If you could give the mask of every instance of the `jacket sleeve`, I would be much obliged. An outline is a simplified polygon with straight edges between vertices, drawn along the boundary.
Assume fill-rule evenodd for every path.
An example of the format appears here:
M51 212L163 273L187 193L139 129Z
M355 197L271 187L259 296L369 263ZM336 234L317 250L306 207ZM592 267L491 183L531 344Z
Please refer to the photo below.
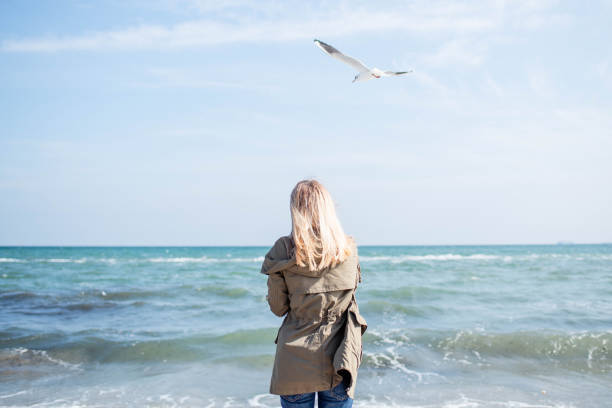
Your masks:
M268 293L266 299L272 312L276 315L280 317L287 313L289 306L288 289L284 277L277 266L286 261L288 257L286 244L284 238L279 238L265 256L262 266L261 273L268 275L268 279L267 283L268 289Z
M268 275L268 293L266 297L271 311L277 316L282 317L289 309L288 289L282 273L278 272L275 272Z

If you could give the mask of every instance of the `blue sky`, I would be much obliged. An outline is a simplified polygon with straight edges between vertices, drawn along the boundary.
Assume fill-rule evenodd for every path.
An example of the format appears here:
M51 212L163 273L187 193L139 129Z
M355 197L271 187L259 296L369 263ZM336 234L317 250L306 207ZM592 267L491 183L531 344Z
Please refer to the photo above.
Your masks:
M362 244L484 244L612 241L612 45L612 1L465 1L353 2L145 0L73 1L4 1L0 2L0 245L268 245L291 229L288 208L289 192L299 179L315 177L324 183L334 196L344 228ZM354 72L313 45L316 37L371 66L393 70L414 69L411 75L352 84Z

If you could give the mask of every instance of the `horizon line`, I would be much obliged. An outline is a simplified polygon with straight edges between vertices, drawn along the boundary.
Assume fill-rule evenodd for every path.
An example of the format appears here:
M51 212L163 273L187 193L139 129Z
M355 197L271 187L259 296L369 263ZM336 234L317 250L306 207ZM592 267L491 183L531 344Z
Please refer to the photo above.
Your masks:
M14 244L8 245L0 244L0 248L266 248L273 245L140 245L136 244L120 245L113 244L105 245L74 245L70 244L64 245L22 245ZM489 246L568 246L591 245L612 245L612 242L576 242L561 241L553 243L509 243L503 244L497 243L491 244L358 244L357 247L452 247Z

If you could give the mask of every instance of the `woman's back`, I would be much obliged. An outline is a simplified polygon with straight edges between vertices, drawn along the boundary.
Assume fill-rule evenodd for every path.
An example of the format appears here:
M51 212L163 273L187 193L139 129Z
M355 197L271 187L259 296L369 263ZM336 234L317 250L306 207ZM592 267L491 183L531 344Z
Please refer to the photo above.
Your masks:
M261 271L268 276L268 293L267 298L271 311L278 316L285 316L275 340L277 346L269 393L280 395L284 406L301 395L318 391L329 391L331 396L338 385L348 404L352 403L357 373L362 357L361 337L368 325L360 315L355 299L354 292L361 279L356 243L343 230L337 217L331 196L321 184L314 180L303 180L296 185L291 194L290 206L292 223L291 235L279 238L265 256Z
M348 386L347 394L352 398L358 369L362 358L361 337L367 326L354 300L354 291L361 280L361 276L356 245L351 248L351 255L343 262L333 267L317 272L296 265L295 258L290 256L292 244L291 236L280 237L267 254L262 265L261 273L268 275L268 303L272 312L278 316L286 315L276 337L277 348L270 386L270 394L292 395L332 389L345 380ZM340 372L346 373L350 378L344 379ZM350 308L352 320L348 321Z

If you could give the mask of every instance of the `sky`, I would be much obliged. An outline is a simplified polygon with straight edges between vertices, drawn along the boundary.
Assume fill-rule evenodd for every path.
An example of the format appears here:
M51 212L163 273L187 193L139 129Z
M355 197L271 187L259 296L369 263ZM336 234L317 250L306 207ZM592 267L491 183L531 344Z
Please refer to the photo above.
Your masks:
M344 229L361 245L451 245L490 244L589 243L612 242L612 1L325 1L72 0L3 0L0 4L0 245L271 245L278 236L290 233L289 194L298 180L315 177L331 191ZM413 70L408 76L353 83L353 68L329 57L313 44L315 37L378 69Z

